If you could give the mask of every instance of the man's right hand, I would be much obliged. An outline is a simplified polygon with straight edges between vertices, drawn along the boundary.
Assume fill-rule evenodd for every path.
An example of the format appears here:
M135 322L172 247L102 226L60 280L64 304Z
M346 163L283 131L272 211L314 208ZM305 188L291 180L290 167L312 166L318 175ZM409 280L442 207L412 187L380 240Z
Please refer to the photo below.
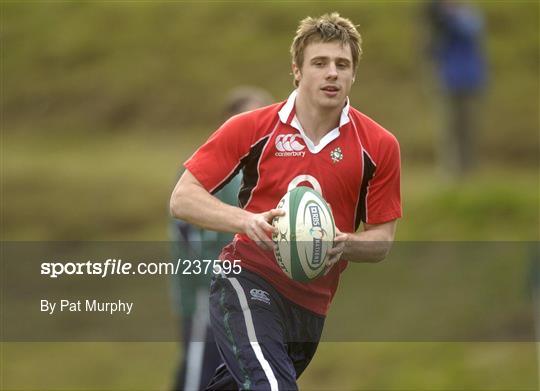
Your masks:
M285 215L285 211L281 209L272 209L262 213L250 213L246 219L244 225L244 231L247 236L257 243L258 246L265 250L273 250L273 243L271 237L273 233L279 233L276 227L272 226L272 220L276 217L280 217Z

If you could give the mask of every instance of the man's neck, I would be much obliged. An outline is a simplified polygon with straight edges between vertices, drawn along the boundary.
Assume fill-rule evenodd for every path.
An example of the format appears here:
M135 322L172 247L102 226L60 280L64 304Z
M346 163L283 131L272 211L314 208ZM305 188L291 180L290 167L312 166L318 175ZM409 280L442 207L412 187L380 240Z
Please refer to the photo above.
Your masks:
M332 130L339 126L340 119L343 108L342 104L335 108L325 109L318 106L315 107L312 103L302 97L301 93L298 93L295 104L296 112L296 116L302 127L305 133L316 146L324 136Z

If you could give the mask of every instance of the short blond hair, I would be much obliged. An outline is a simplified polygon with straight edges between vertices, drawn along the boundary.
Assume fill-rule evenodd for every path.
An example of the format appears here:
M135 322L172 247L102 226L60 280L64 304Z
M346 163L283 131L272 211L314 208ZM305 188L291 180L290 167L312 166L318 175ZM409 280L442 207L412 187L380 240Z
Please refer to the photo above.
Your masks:
M305 48L311 43L316 42L326 42L339 41L343 45L349 44L351 50L353 62L353 70L356 71L362 51L361 46L362 41L361 36L354 25L349 19L341 17L337 12L329 13L325 14L317 18L307 17L300 22L290 49L293 63L301 69L303 65ZM298 81L295 80L295 86L298 86Z

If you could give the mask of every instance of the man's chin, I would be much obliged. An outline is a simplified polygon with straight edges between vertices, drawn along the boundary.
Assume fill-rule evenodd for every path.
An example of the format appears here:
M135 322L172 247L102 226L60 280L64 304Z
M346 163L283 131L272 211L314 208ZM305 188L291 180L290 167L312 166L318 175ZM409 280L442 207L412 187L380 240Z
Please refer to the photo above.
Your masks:
M319 101L319 105L322 109L329 110L340 108L344 106L345 101L346 100L335 97L337 98L328 98L322 99Z

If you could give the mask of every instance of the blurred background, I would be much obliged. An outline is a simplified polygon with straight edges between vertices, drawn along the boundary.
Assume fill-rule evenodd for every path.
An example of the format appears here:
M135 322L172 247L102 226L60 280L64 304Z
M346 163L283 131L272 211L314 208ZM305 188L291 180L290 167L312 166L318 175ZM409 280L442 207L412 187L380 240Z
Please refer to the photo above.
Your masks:
M1 237L3 241L167 241L168 199L181 165L223 120L223 106L229 90L246 83L267 89L277 100L285 100L293 87L288 50L299 19L336 10L358 25L364 41L363 52L350 103L396 135L401 144L404 217L399 224L396 240L406 242L466 241L499 242L536 242L539 237L539 4L535 1L486 1L469 3L483 19L481 45L486 63L486 83L478 94L474 113L475 167L462 174L448 173L439 160L440 130L447 125L447 99L430 52L434 34L426 17L426 2L398 1L318 2L97 2L1 2L2 210ZM325 342L300 382L302 389L538 389L535 343L529 342L430 342ZM8 343L2 343L2 386L8 389L165 389L170 385L177 352L176 343ZM339 296L348 294L344 283Z

